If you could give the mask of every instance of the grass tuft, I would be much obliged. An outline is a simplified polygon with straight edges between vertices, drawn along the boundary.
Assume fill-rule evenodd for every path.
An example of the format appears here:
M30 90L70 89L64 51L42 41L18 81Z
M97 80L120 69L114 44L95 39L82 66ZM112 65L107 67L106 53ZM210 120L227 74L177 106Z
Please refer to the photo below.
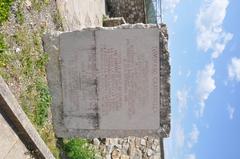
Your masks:
M46 121L48 118L48 114L49 106L51 102L51 98L50 93L48 89L48 87L45 82L44 82L40 80L36 82L36 91L38 92L37 99L37 104L35 118L35 123L39 126L43 126L43 125Z
M5 43L5 39L3 34L0 34L0 67L5 67L10 60L11 58L11 56L9 55L7 50L8 48L7 44Z
M23 11L23 1L22 0L17 4L16 19L17 23L19 23L21 25L24 23L25 19Z
M38 11L39 12L47 5L48 5L50 1L48 0L31 0L33 8L34 9Z

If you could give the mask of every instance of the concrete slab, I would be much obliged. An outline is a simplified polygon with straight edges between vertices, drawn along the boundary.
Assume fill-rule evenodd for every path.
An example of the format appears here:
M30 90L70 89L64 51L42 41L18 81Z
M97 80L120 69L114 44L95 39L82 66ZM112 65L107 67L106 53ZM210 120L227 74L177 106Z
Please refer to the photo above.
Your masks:
M4 159L30 159L34 158L30 155L30 153L25 146L20 140L17 140L17 141L13 146L6 156L5 155Z
M29 151L14 131L13 129L5 119L2 115L0 112L0 115L0 154L0 159L30 159L31 157Z
M7 155L17 141L18 139L11 127L10 127L3 117L1 113L0 115L0 149L1 147L0 152L0 156L4 157L5 156Z

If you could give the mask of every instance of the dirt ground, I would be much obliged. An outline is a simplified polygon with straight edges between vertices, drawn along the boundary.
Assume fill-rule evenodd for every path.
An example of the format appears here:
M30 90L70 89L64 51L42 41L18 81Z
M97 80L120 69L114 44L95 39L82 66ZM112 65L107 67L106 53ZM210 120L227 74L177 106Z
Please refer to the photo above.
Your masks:
M105 15L105 0L57 0L57 5L59 10L62 17L63 27L65 31L70 31L77 30L81 29L85 27L98 26L102 26L102 23L103 15Z

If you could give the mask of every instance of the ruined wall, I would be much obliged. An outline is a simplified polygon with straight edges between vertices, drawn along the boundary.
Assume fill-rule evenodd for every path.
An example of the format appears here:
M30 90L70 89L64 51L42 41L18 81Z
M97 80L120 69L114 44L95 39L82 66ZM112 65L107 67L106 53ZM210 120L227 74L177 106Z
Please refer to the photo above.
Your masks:
M160 100L159 106L160 106L159 112L160 116L160 129L153 133L146 132L137 133L133 131L125 130L113 130L109 129L104 131L100 130L89 130L80 130L68 129L64 124L63 117L64 119L62 96L63 98L62 89L62 81L60 68L62 67L60 55L61 49L59 42L63 41L63 38L67 37L65 34L61 39L61 33L51 34L45 37L44 41L45 45L45 49L49 54L50 62L48 65L48 80L53 99L52 110L54 123L54 127L58 136L63 137L68 137L79 136L79 135L90 138L94 138L93 143L100 152L99 158L108 159L112 158L115 159L119 158L119 154L122 159L130 159L136 157L140 159L142 158L147 159L163 159L164 157L163 143L162 138L167 137L168 137L170 130L170 69L169 60L167 27L163 24L159 26L153 25L137 24L135 25L123 25L118 27L108 28L88 28L84 30L90 32L95 32L93 35L100 30L105 31L105 34L112 30L121 33L120 31L125 29L130 30L132 29L141 31L141 29L157 29L159 34L153 34L159 36L157 42L159 42L159 59L160 67L159 65L160 90L159 94ZM84 47L84 51L96 50L96 45L92 44L88 47L85 43L88 39L85 35L81 34L81 36L85 36L85 40L82 43ZM111 37L111 41L107 42L106 45L110 44L118 47L120 38L115 39ZM68 36L70 40L78 34L80 34L80 30L72 33L64 33L72 36ZM103 137L114 137L114 135L119 138L100 138ZM140 40L147 40L144 35ZM117 128L119 123L120 122L115 122ZM92 84L96 84L93 79ZM143 137L147 135L152 137ZM141 136L143 138L135 137L137 136ZM79 41L79 39L75 39L75 41ZM136 136L134 137L126 137L128 136ZM162 139L159 141L159 137ZM86 58L82 56L81 58ZM143 49L144 45L142 45Z
M171 111L170 86L171 88L170 81L171 67L169 61L168 42L168 32L167 27L165 24L161 24L160 33L160 111L160 116L162 120L160 122L162 130L161 131L161 136L168 137L169 133L170 133L171 125Z
M146 22L145 15L145 7L144 0L106 0L106 6L110 17L124 17L127 23L133 24L136 23L144 23Z

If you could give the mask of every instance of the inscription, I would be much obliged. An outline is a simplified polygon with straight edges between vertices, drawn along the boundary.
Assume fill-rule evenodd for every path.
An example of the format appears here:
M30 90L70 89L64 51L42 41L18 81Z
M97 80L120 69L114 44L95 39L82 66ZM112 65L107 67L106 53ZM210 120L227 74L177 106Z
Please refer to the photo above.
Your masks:
M160 94L159 93L159 76L160 78L159 71L160 71L159 68L159 61L160 63L159 56L159 51L157 47L153 47L152 50L152 58L153 64L152 73L152 77L153 93L153 106L152 108L155 113L158 110L159 106L159 101L160 103L159 98Z
M126 41L126 49L127 47L126 55L124 59L124 65L123 63L124 73L124 89L123 96L124 94L125 103L124 103L128 109L128 118L131 119L136 112L136 108L137 110L139 105L144 105L150 101L148 99L149 93L148 85L149 81L149 64L147 60L142 57L141 58L141 54L138 54L135 49L133 43L132 45L128 39Z
M159 41L158 30L144 30L146 31L141 30L119 30L112 32L98 31L96 33L96 37L97 43L96 47L97 65L97 79L98 83L97 86L99 115L100 119L99 124L100 129L130 130L153 129L158 129L160 125L159 88Z
M102 111L103 115L104 115L110 111L116 111L121 107L122 103L122 95L121 72L121 57L119 51L115 49L111 48L101 48L100 51L100 59L101 63L100 68L99 67L101 73L100 76L100 81L99 96L104 104L103 108L102 106Z

